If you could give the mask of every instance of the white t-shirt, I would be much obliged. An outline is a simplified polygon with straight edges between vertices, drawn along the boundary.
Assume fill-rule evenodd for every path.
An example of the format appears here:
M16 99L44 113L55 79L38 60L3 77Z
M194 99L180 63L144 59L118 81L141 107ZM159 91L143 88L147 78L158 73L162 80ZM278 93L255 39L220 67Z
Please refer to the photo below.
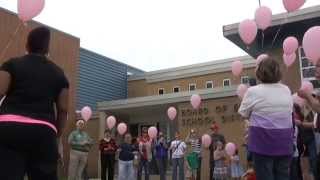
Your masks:
M175 159L184 157L185 152L187 147L185 143L185 142L178 140L174 140L171 144L170 148L172 149L172 158Z
M262 84L249 88L241 105L239 109L239 113L244 117L249 118L252 112L260 114L260 113L264 114L280 112L287 112L292 113L293 109L293 102L290 89L285 85L278 83L273 84Z

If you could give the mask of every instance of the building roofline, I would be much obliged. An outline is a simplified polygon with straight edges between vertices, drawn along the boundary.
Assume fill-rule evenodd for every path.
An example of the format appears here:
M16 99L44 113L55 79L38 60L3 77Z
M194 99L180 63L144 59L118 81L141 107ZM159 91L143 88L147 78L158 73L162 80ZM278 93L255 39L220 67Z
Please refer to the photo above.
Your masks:
M272 19L272 23L271 27L276 26L283 24L297 22L302 20L309 19L313 18L320 17L320 5L316 5L318 6L313 6L289 13L282 13L275 15L273 15ZM240 23L239 22L237 23L231 24L223 26L223 32L225 37L230 35L238 33L238 28Z
M236 60L239 60L243 62L245 68L248 68L255 67L256 64L254 60L251 56L239 56L241 57L236 57L225 59L212 61L184 66L179 67L160 70L148 72L145 73L144 76L133 76L128 78L129 81L142 80L144 79L149 83L159 82L169 80L186 78L194 76L198 76L215 73L231 71L231 63Z
M50 28L50 29L55 31L66 35L76 39L80 40L80 38L73 35L64 31L60 30L45 24L38 21L32 20L29 21L29 22L38 24ZM0 11L2 11L10 15L16 16L19 20L21 19L18 18L18 14L5 8L1 7L0 6Z
M190 91L184 92L167 94L161 95L149 96L119 100L112 101L98 102L98 111L105 111L125 109L150 106L169 104L173 104L177 103L186 102L190 101L190 97L194 94L199 94L203 100L210 99L228 97L236 96L236 86L232 86L228 88L220 88L206 89L189 92Z

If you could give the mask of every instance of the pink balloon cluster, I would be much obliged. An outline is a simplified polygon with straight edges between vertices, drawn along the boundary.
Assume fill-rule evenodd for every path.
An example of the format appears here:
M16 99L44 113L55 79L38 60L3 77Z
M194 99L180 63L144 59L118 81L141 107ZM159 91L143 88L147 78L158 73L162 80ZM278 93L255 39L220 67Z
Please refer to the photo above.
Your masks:
M158 131L156 127L153 126L148 129L148 134L151 139L153 139L157 138Z
M320 43L320 26L315 26L311 28L304 34L303 41L303 48L305 53L307 57L313 64L317 64L320 58L320 49L319 51Z
M193 94L191 97L190 101L193 108L194 109L199 109L199 108L201 104L201 96L197 94Z
M205 148L209 148L209 147L211 144L212 140L210 135L206 134L204 134L201 139L202 144Z
M86 106L82 108L81 113L82 118L86 121L87 121L91 118L92 114L92 111L90 107L88 106Z
M299 45L298 40L294 37L288 37L284 40L283 45L283 52L284 50L283 58L284 64L288 67L289 67L295 62L296 58L296 50L297 50Z
M39 15L44 8L45 4L45 0L18 0L18 17L24 22L26 22L30 20Z
M109 116L106 120L107 127L108 129L112 129L116 124L116 118L113 116Z
M170 120L174 120L175 119L177 115L177 111L175 107L170 107L169 109L168 107L167 114Z
M225 149L226 153L230 156L233 156L235 153L236 149L236 145L234 143L230 142L226 144Z
M231 67L233 75L239 77L243 70L243 63L240 61L235 61L232 63L232 67Z
M120 135L124 135L127 131L127 125L124 123L120 123L119 125L118 123L117 130Z
M247 19L247 20L242 21L239 26L239 29L238 29L240 37L246 45L250 45L255 39L257 35L258 29L256 22L252 20Z
M305 1L306 0L283 0L283 4L285 8L288 12L292 12L297 10L301 8L304 5Z
M271 9L265 6L262 6L258 8L255 13L255 21L259 29L264 30L266 30L269 26L270 28L270 26L272 22L272 13Z

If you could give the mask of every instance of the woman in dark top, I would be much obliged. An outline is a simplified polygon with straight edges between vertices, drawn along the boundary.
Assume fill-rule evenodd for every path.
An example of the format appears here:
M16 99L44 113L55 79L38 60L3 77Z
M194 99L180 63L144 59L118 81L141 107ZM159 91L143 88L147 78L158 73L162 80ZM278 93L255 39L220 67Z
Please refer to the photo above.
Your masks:
M134 159L138 156L136 156L138 149L136 149L132 143L132 137L130 134L126 134L124 139L124 143L120 145L119 162L119 176L118 180L128 180L128 179L132 180L136 179L135 176L134 165L133 163Z
M112 138L110 130L106 130L105 133L105 137L101 140L100 141L99 150L100 148L101 162L101 179L103 180L107 180L106 175L108 169L108 180L113 180L114 178L114 174L115 158L115 154L118 148L116 143L114 139Z
M57 180L57 161L58 157L57 140L61 135L64 124L67 118L68 94L68 90L69 86L68 81L61 69L45 56L49 53L50 33L48 28L44 27L40 27L31 31L28 36L26 48L28 54L21 57L10 59L1 66L0 71L0 96L5 98L0 110L0 180L23 180L25 174L32 180Z

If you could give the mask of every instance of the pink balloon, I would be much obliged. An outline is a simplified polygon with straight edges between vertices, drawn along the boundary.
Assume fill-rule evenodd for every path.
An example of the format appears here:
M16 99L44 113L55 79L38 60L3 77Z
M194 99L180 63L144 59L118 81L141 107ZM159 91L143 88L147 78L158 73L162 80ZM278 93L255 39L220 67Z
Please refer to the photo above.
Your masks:
M157 137L158 131L156 127L150 127L148 130L148 134L151 139L155 139Z
M206 134L203 135L201 141L202 139L201 143L202 141L202 145L206 148L210 148L209 147L211 144L212 140L210 135Z
M174 120L176 118L177 112L176 108L175 107L171 107L167 110L167 114L170 120Z
M246 45L250 45L255 39L257 35L258 30L256 22L252 20L245 20L240 23L238 31L241 38Z
M297 10L301 8L304 4L305 2L305 0L283 0L283 3L285 8L288 12L292 12Z
M312 83L308 81L303 81L301 85L300 91L301 90L307 93L312 94L314 90L314 87Z
M248 89L248 86L244 84L240 84L237 89L237 94L241 100L242 99L243 99L244 96Z
M90 107L88 106L86 106L82 108L81 113L82 118L86 121L87 121L91 118L92 114L92 111Z
M315 64L319 61L320 57L320 49L319 51L320 43L320 26L315 26L311 28L304 34L303 41L303 48L306 55L309 60L310 60Z
M200 107L201 103L201 99L200 95L196 94L193 94L191 97L191 104L194 109L198 109Z
M269 55L267 54L262 54L258 56L257 60L256 65L260 65L258 64L265 59L269 58Z
M271 9L265 6L262 6L256 10L255 15L255 20L257 25L259 29L264 30L271 26L272 20L272 13Z
M20 19L24 22L26 22L30 20L39 15L44 8L45 4L45 0L18 0L18 15Z
M295 94L292 96L293 100L294 103L299 105L301 107L305 106L306 102L306 100L300 97L296 94Z
M288 67L289 67L295 62L297 55L296 57L296 53L294 53L290 55L283 54L283 56L284 64Z
M243 63L240 61L234 61L232 64L232 72L234 76L238 76L242 73L243 69Z
M109 116L106 121L107 127L108 129L112 129L116 124L116 118L113 116Z
M127 125L124 123L120 123L117 127L118 132L120 135L124 135L127 131Z
M225 147L226 152L229 156L233 156L235 153L236 149L236 145L235 144L230 142L231 143L227 143Z
M283 50L286 55L290 55L294 53L298 48L299 44L297 39L294 37L289 37L285 39L283 43Z

